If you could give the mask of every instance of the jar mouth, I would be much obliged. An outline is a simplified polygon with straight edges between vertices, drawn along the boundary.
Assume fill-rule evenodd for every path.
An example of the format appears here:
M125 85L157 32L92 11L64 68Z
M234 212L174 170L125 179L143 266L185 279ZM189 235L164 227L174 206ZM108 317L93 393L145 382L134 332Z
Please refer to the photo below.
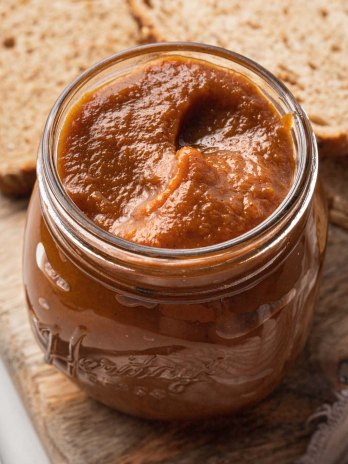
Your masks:
M305 210L312 196L316 182L318 167L318 156L315 138L309 121L304 111L290 91L274 75L252 60L234 52L218 47L199 43L185 42L166 42L139 46L117 53L93 65L75 79L63 92L54 105L48 117L43 133L37 167L37 174L40 191L44 191L46 198L50 198L63 212L77 224L78 228L109 247L114 247L137 256L168 259L192 258L214 254L240 247L263 236L276 227L298 204L299 197L306 191L306 200L301 202L301 208ZM66 192L57 171L57 142L54 135L57 129L62 107L71 101L77 89L81 89L92 77L116 64L132 58L150 54L160 54L164 53L179 54L191 52L223 59L236 64L241 68L252 73L271 87L293 117L293 129L297 134L297 169L293 183L286 197L270 216L254 228L230 240L212 245L198 248L182 249L160 248L138 244L118 237L98 226L79 209Z

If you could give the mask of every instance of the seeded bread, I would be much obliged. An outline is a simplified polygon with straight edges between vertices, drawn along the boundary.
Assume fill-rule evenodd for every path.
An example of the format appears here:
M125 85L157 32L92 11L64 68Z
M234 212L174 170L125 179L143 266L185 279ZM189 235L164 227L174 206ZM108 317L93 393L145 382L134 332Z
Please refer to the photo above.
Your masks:
M318 139L321 155L339 155L348 154L348 0L280 0L276 1L268 0L174 0L129 0L132 11L141 23L144 35L157 40L176 41L197 41L221 46L248 56L261 64L283 80L303 105L311 120Z
M81 1L67 0L1 0L0 5L0 169L0 189L7 194L26 194L31 188L35 179L35 159L40 138L47 115L54 102L66 85L83 70L97 61L121 49L136 45L138 38L138 28L128 9L125 0L85 0Z

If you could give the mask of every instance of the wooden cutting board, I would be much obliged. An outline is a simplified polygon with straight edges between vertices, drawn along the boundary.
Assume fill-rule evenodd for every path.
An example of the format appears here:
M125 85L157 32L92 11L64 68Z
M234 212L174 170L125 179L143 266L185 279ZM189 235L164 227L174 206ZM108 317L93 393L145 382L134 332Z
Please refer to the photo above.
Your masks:
M148 464L152 463L209 464L225 464L229 463L248 464L279 464L292 463L305 452L311 435L316 427L315 421L307 425L307 420L325 403L331 403L335 400L334 392L346 388L348 381L348 232L331 225L327 256L319 301L317 307L313 329L305 351L281 387L260 405L233 417L186 424L154 422L133 418L111 410L90 399L52 366L44 364L42 354L34 342L27 318L21 281L21 253L26 204L22 201L12 202L0 196L0 352L20 393L50 458L54 464Z

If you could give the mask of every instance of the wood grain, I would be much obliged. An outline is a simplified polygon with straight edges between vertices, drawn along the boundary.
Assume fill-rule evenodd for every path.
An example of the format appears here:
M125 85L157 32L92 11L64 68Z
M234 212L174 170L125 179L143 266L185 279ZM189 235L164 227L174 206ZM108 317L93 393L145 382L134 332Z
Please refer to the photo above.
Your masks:
M26 203L22 201L12 202L0 196L0 221L1 227L0 256L1 260L0 277L0 354L4 357L11 374L53 463L94 464L148 464L157 463L180 464L221 464L237 462L241 464L280 464L291 463L305 452L311 435L317 425L313 422L306 426L308 418L322 405L334 401L334 392L342 389L348 381L344 368L348 358L348 233L334 226L330 230L330 237L321 290L312 332L305 351L280 388L258 406L235 416L196 423L166 423L141 420L113 411L90 399L66 378L52 367L43 363L43 356L34 341L28 324L21 280L21 252Z

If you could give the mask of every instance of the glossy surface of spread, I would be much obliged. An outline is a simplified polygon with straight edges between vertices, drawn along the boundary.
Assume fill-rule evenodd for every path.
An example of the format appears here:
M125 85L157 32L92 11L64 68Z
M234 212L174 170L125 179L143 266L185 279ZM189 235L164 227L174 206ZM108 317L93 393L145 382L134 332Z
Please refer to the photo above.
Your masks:
M65 188L75 204L99 226L122 238L146 245L165 248L192 248L220 243L238 236L251 229L268 217L284 199L293 181L295 165L291 135L291 115L281 116L270 102L250 80L235 72L197 60L172 57L152 62L98 89L85 94L68 114L61 135L58 159L59 172Z

